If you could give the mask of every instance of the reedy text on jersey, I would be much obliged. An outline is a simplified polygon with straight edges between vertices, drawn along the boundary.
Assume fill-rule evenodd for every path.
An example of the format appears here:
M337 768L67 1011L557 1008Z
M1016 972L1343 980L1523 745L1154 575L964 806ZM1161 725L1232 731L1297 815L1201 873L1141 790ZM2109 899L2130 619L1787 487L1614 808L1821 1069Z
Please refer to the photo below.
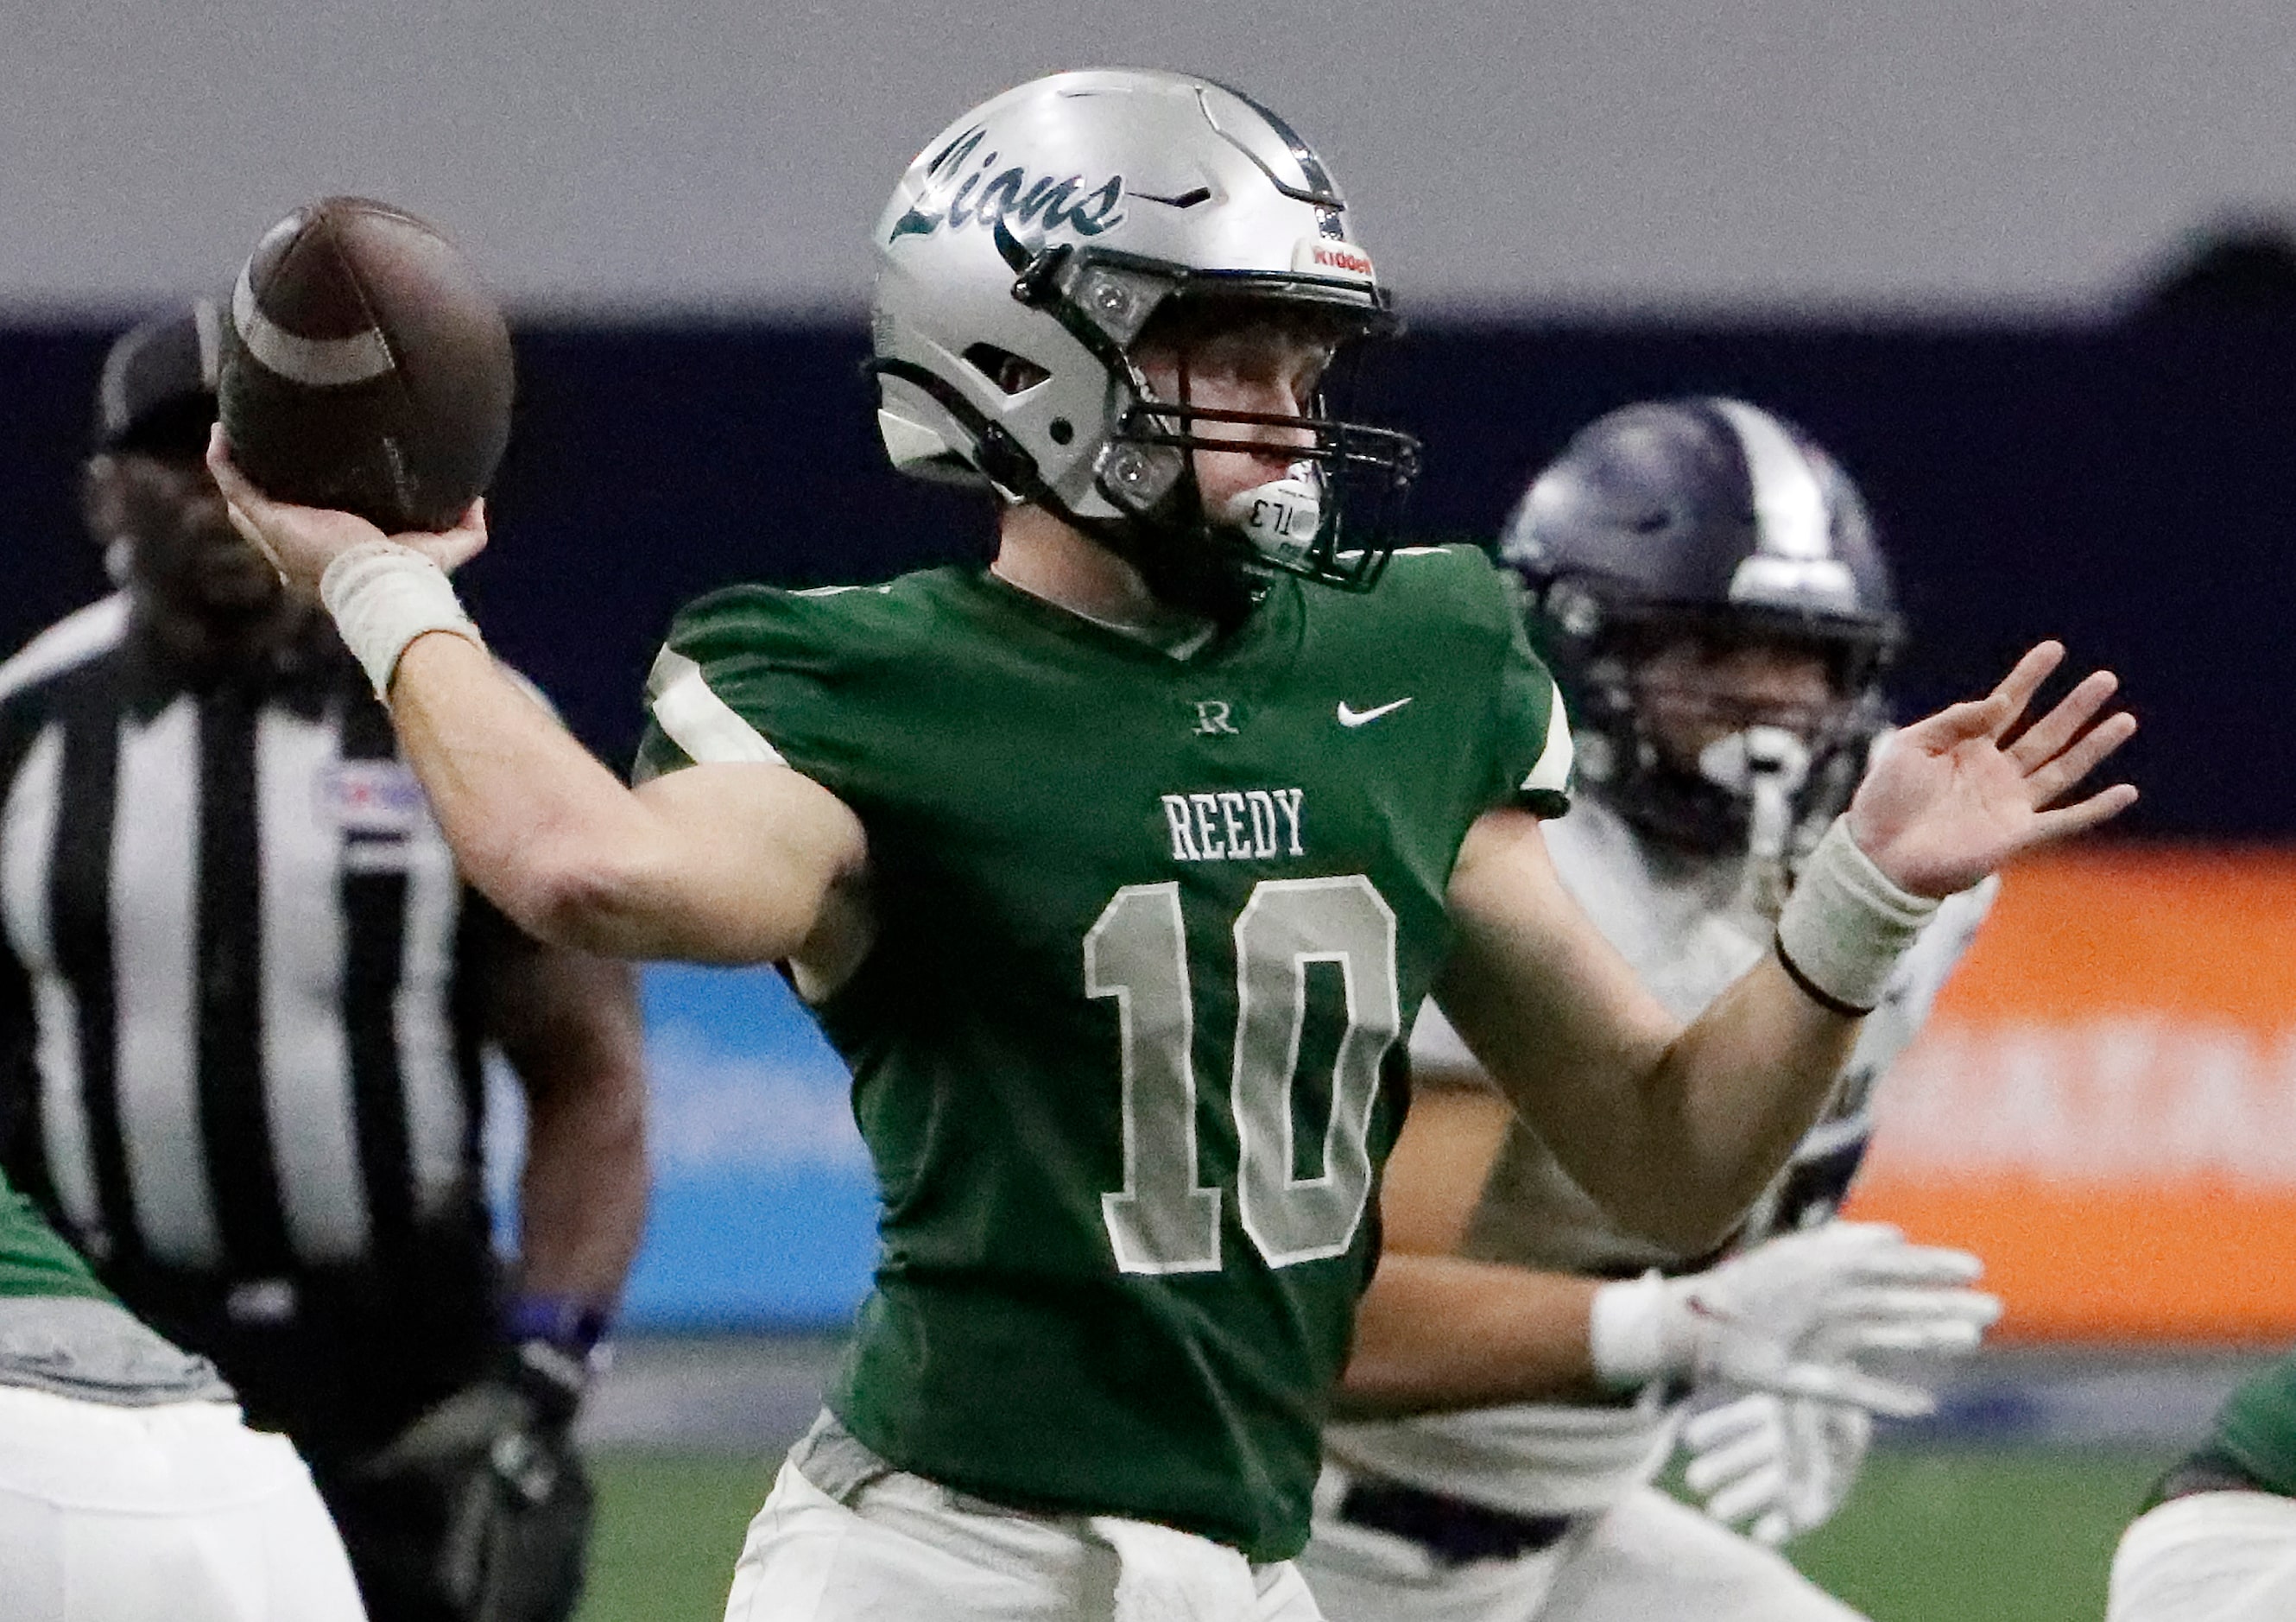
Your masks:
M1303 789L1293 787L1168 794L1160 797L1176 862L1296 858L1305 856L1302 836Z

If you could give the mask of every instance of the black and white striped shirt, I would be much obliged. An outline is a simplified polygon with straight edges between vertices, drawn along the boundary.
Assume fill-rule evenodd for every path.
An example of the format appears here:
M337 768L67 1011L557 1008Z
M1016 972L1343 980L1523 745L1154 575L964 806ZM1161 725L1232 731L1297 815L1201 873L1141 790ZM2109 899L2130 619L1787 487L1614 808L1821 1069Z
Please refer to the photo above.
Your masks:
M503 921L467 895L429 808L357 665L329 641L194 689L132 627L125 597L115 597L60 622L0 669L0 1030L8 1043L8 1159L90 1255L127 1265L257 1280L382 1257L401 1242L463 1230L475 1247L488 1242L480 1183L481 962Z

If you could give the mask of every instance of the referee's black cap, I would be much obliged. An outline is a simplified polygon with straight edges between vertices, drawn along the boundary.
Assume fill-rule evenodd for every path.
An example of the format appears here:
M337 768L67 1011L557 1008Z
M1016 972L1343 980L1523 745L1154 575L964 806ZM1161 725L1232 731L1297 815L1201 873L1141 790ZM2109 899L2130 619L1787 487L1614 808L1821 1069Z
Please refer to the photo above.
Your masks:
M202 299L143 322L117 338L105 358L98 389L94 436L96 451L196 456L204 451L217 415L223 316L216 301Z

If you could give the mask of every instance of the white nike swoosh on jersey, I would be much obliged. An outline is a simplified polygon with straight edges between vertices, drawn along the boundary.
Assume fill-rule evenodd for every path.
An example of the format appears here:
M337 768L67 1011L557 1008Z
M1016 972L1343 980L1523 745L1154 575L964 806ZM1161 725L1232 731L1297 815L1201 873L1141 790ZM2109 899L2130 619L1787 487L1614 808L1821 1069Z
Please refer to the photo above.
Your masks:
M1413 702L1413 696L1408 696L1366 711L1356 712L1343 700L1338 704L1337 717L1341 726L1352 728L1361 726Z

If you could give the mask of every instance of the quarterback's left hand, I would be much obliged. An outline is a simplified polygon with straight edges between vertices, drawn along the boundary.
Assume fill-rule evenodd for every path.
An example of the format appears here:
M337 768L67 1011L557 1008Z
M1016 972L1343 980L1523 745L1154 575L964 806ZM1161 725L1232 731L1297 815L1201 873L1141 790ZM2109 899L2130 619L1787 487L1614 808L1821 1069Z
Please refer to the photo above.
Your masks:
M413 532L386 537L375 524L354 515L276 501L263 494L234 465L220 424L212 432L206 462L226 502L231 521L242 537L269 559L291 589L314 597L329 563L358 545L387 539L422 553L449 572L483 549L488 540L483 500L474 501L452 529L436 533Z
M1856 845L1892 881L1913 894L1939 899L1970 887L2026 849L2082 831L2117 815L2137 798L2134 786L2118 784L2070 804L2056 803L2134 734L2137 722L2125 711L2096 719L2119 686L2112 672L2092 671L2046 713L2019 732L2019 725L2039 687L2065 658L2062 645L2046 641L2029 652L1988 697L1951 706L1892 734L1877 753L1846 815Z
M1702 1499L1706 1514L1772 1548L1828 1520L1844 1503L1870 1445L1874 1420L1863 1409L1758 1392L1698 1414L1685 1427L1682 1442L1691 1456L1684 1475L1686 1486Z

